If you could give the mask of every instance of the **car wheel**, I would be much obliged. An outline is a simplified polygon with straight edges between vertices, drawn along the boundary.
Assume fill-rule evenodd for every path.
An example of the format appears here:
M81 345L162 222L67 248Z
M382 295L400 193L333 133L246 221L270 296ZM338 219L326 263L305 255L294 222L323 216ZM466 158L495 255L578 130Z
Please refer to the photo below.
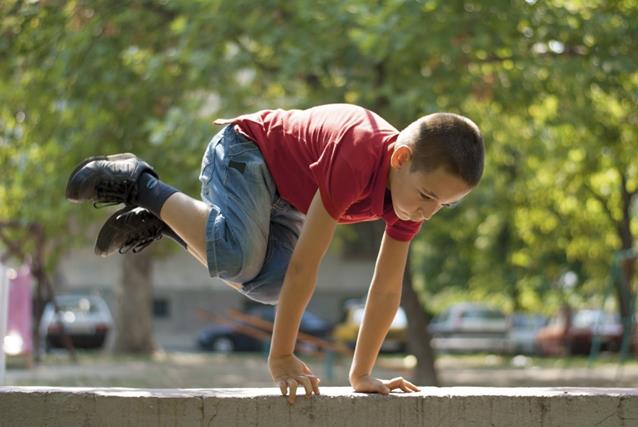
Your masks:
M212 344L211 347L213 351L221 353L232 353L235 349L235 345L233 341L228 337L223 336L215 339Z

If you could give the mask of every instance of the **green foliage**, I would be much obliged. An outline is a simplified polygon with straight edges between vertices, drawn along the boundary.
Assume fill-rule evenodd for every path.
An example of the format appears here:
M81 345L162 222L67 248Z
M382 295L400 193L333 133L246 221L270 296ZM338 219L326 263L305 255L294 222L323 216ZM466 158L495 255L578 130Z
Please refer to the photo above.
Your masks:
M327 102L352 102L372 108L400 129L422 114L443 110L466 114L480 124L487 146L486 174L480 186L459 208L435 216L415 242L413 260L419 288L429 295L444 291L465 292L475 298L505 297L511 309L551 310L560 293L553 284L566 269L578 272L580 279L576 292L585 302L605 286L612 253L632 243L636 228L635 192L638 187L638 167L635 156L638 127L638 60L633 41L638 39L638 6L634 1L590 2L559 0L540 2L487 1L397 0L383 2L322 0L266 1L185 0L112 2L108 1L15 1L0 3L0 190L0 218L42 222L61 247L73 244L87 224L104 215L88 207L69 207L62 194L68 172L78 160L96 153L132 151L149 160L166 180L191 194L197 194L197 174L202 150L214 131L209 122L218 115L227 117L261 108L300 108Z
M636 37L636 29L629 24L637 15L636 4L582 4L571 2L537 3L528 1L528 6L512 6L507 13L511 33L505 30L507 24L485 31L499 20L482 20L473 27L474 32L493 39L486 45L494 47L489 54L463 47L461 51L473 51L481 61L474 60L468 66L483 83L474 95L486 103L456 100L482 126L488 150L486 176L475 193L459 208L469 212L441 215L432 221L417 246L415 259L427 277L428 290L435 293L448 288L465 289L473 295L480 288L485 299L498 298L504 291L511 299L510 308L553 312L561 301L560 290L554 285L563 271L572 270L579 274L580 281L572 300L581 304L601 304L594 299L606 287L612 253L631 244L636 231L635 206L638 172L633 153L636 147L636 72L638 59L630 41Z

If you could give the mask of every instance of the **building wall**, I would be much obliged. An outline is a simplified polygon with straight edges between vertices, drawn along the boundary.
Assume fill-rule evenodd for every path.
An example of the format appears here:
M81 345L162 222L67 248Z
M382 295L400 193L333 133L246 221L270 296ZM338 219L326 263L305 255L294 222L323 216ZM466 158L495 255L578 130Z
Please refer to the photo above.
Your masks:
M217 279L210 278L206 269L185 252L179 252L166 258L155 260L153 273L154 293L156 313L154 325L155 332L161 334L195 334L198 330L215 320L211 316L224 314L231 308L241 309L251 301ZM364 298L373 272L373 262L365 261L344 261L329 252L321 266L314 295L309 305L308 310L331 322L341 321L343 302L348 299L357 298ZM121 258L118 254L107 258L96 257L90 247L72 252L64 257L60 265L55 285L57 293L72 292L97 292L106 299L114 313L117 309L114 293L116 285L121 278ZM202 317L201 310L205 311L206 315Z

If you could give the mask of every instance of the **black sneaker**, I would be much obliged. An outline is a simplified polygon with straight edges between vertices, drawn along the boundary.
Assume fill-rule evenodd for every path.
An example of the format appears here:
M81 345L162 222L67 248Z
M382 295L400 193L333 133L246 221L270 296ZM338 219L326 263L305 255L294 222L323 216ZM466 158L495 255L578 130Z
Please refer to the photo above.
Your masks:
M106 257L117 251L122 255L131 251L136 254L141 251L156 240L161 239L164 231L170 229L164 222L149 211L144 208L132 206L128 206L112 214L102 227L97 238L95 246L95 254L99 256Z
M109 205L121 203L131 204L137 193L137 180L143 172L149 173L158 178L157 174L150 165L130 153L123 153L109 156L97 156L86 159L76 167L69 177L66 188L66 198L73 202L92 201L96 204Z

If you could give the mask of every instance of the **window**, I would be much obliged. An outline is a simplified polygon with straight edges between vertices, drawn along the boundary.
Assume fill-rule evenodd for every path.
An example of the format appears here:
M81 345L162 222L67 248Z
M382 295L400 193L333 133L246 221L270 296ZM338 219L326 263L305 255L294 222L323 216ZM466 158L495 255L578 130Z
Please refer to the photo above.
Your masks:
M170 318L170 301L166 298L154 298L153 303L153 316L156 318Z

